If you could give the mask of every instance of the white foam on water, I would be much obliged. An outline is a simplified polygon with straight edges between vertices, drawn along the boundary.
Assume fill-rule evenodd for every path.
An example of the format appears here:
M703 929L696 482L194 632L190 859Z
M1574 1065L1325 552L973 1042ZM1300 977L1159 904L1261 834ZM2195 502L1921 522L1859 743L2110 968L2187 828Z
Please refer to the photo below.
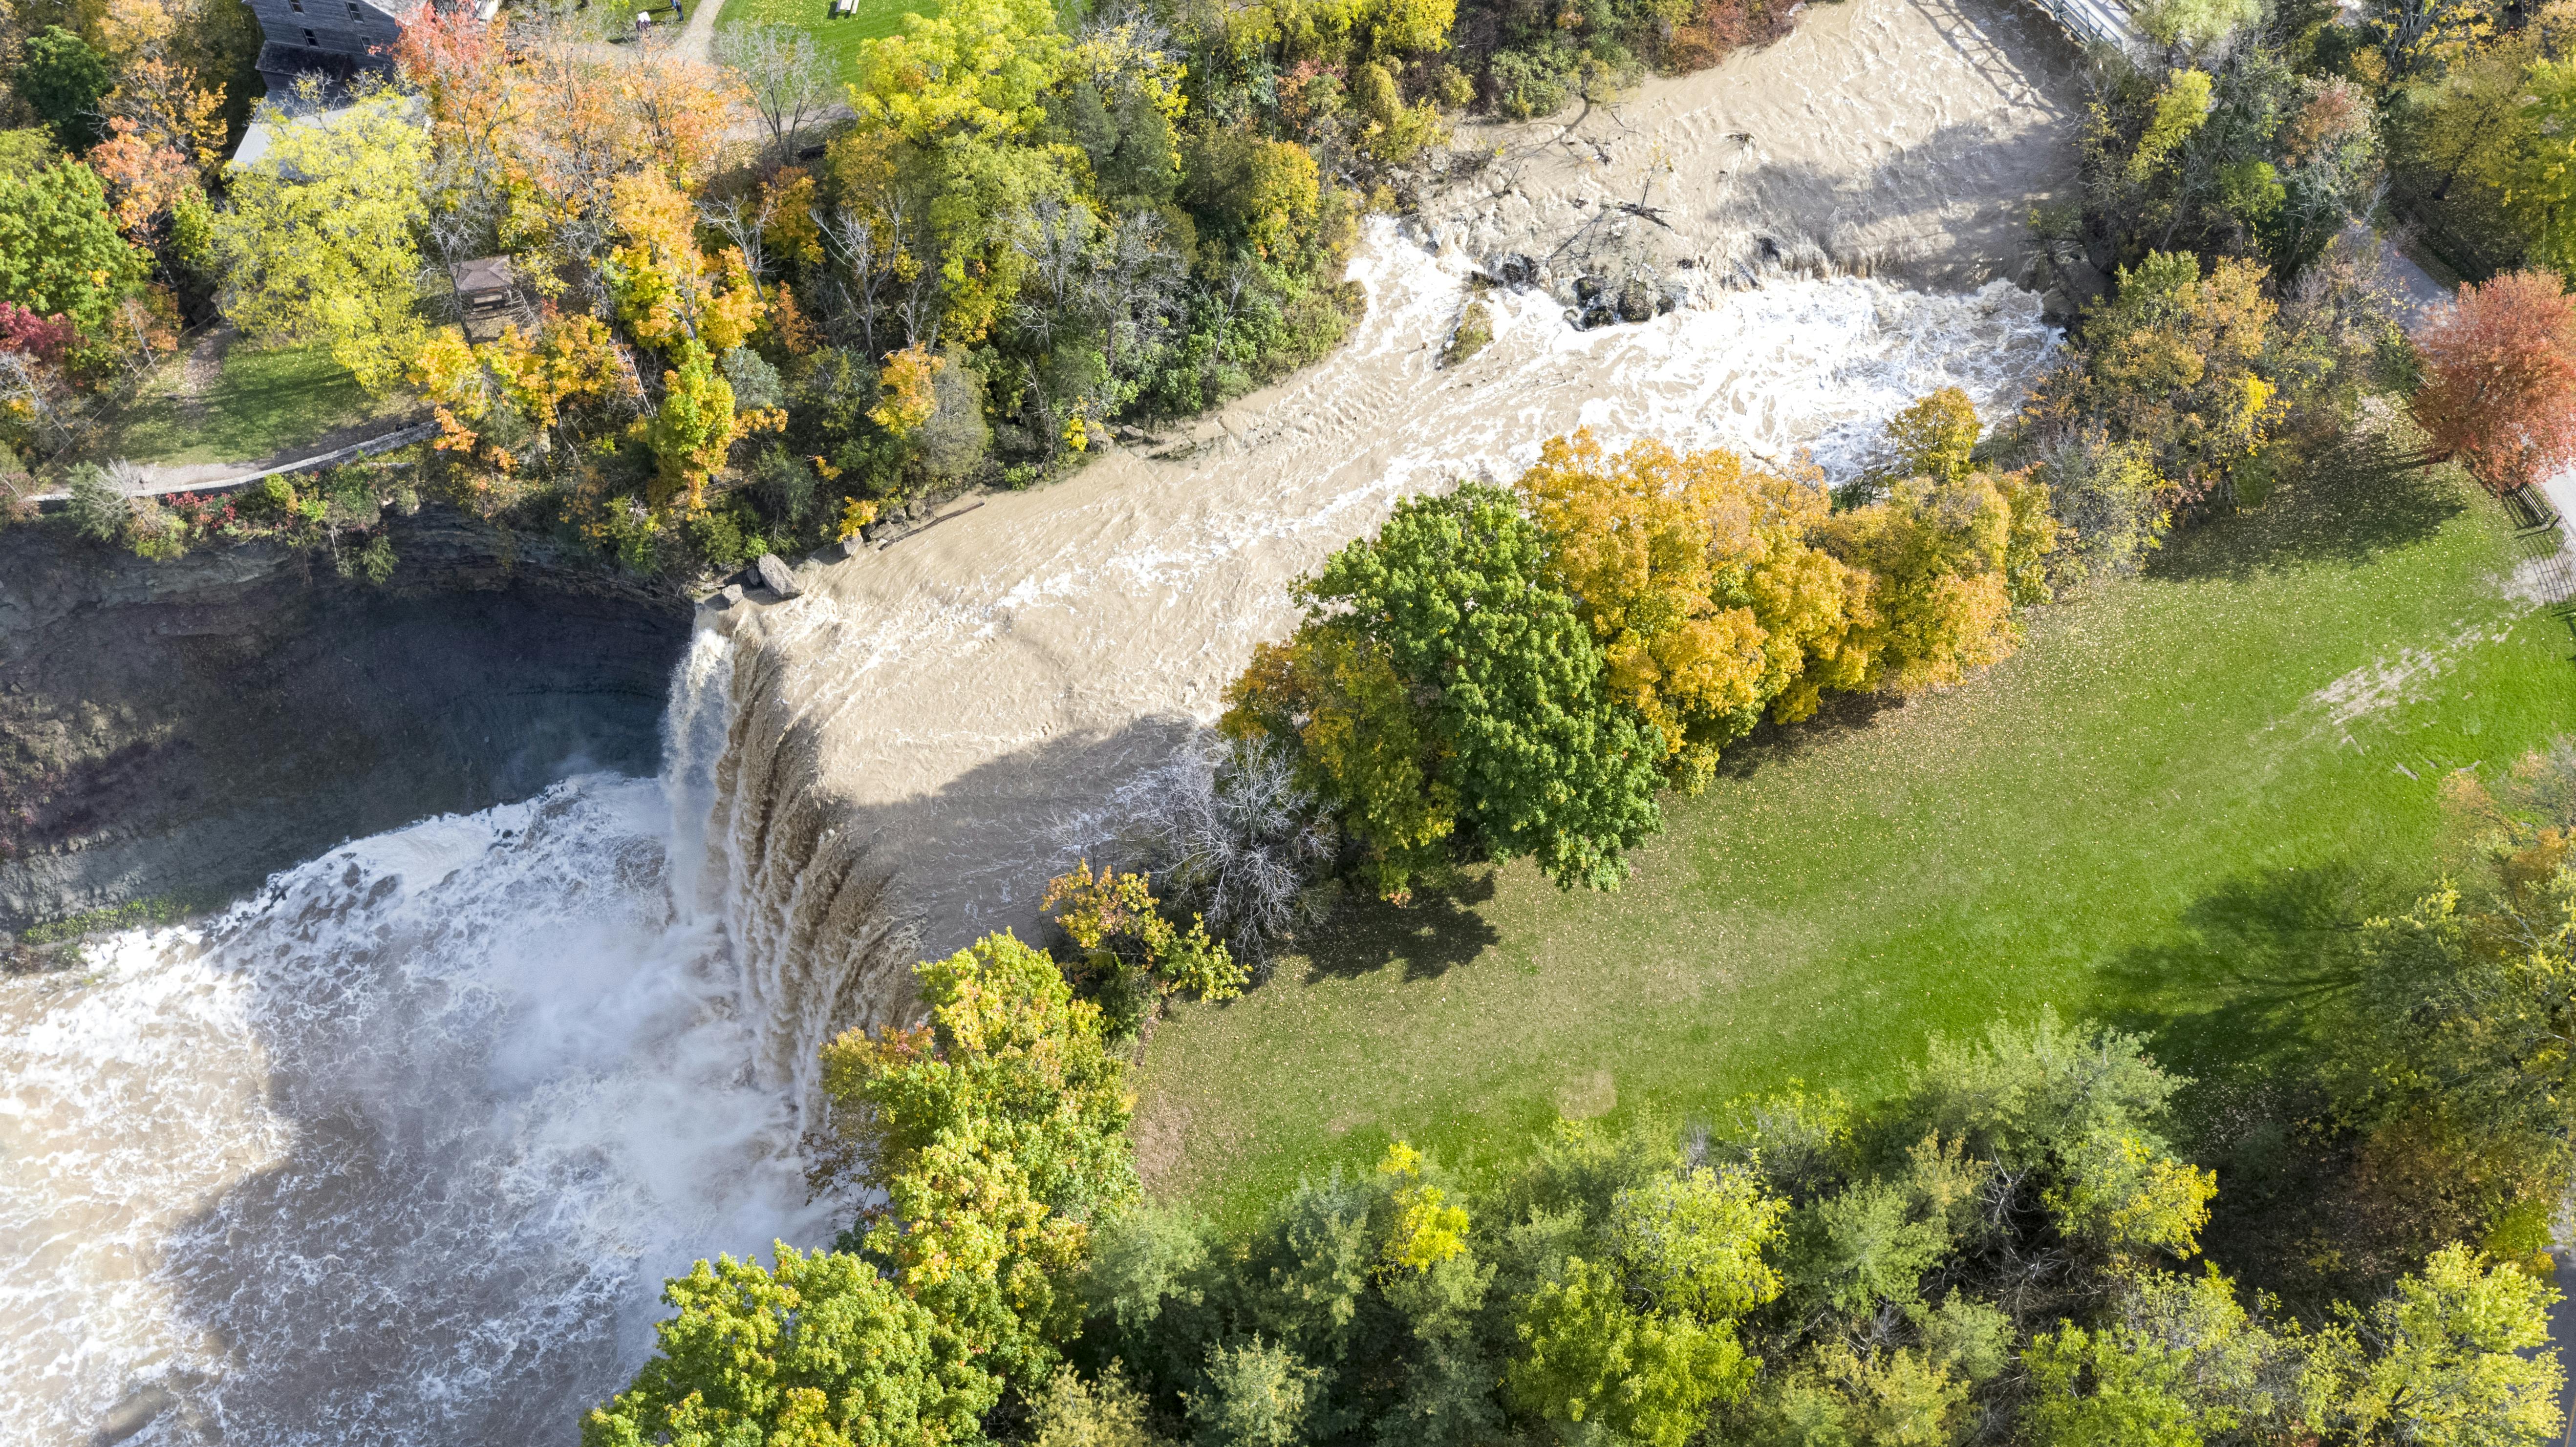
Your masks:
M796 1148L796 1100L811 1089L815 1043L898 983L912 940L890 915L868 941L821 937L841 886L866 874L853 842L794 824L801 763L729 757L752 664L702 633L674 679L663 782L585 777L526 803L390 832L278 876L258 899L192 929L126 932L94 946L91 970L0 983L0 1443L526 1443L572 1441L582 1408L619 1386L649 1350L660 1282L703 1255L824 1239L835 1204L808 1201ZM1578 331L1546 296L1495 294L1496 340L1464 368L1432 361L1466 294L1465 267L1379 220L1352 266L1372 306L1346 347L1229 419L1230 449L1012 530L977 542L980 570L866 606L814 595L781 609L766 630L777 718L861 719L891 783L913 793L1054 733L1211 705L1254 639L1285 630L1289 581L1408 496L1466 476L1512 477L1547 437L1588 423L1612 445L1639 437L1813 459L1838 478L1866 464L1887 416L1937 386L1961 385L1990 419L2011 406L2057 345L2027 292L1931 296L1864 279L1783 280L1630 326ZM962 794L938 864L987 913L1032 894L1053 836L991 799ZM1093 799L1147 758L1140 747L1034 792ZM748 839L839 850L835 870L746 848ZM1032 650L1080 665L1079 688L1036 687Z
M0 1440L52 1447L137 1428L142 1443L571 1442L583 1407L619 1387L649 1350L661 1282L699 1257L827 1237L829 1203L808 1203L787 1096L755 1082L735 971L712 915L673 902L664 786L597 775L564 783L535 800L369 838L275 878L259 898L197 928L125 932L92 947L90 972L0 984Z

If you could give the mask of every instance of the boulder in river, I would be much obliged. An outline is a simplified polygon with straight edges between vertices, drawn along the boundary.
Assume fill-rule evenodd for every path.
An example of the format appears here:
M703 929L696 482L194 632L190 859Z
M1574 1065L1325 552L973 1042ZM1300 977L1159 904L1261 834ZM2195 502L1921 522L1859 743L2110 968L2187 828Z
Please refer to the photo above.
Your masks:
M796 598L802 591L788 566L773 553L764 553L753 566L762 585L781 600Z

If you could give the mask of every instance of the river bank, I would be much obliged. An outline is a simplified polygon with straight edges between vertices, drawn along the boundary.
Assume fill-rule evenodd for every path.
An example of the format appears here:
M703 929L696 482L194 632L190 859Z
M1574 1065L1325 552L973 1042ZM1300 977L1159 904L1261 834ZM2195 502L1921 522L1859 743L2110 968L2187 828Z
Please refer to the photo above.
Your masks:
M1557 128L1576 138L1625 125L1640 139L1608 160L1527 152L1484 170L1520 176L1510 208L1469 187L1404 222L1373 219L1350 269L1368 312L1339 351L1284 383L1220 410L1184 434L1122 449L1044 491L1004 495L913 540L800 570L802 597L710 615L737 650L710 843L750 972L840 982L801 993L850 1001L847 1025L905 1012L906 965L997 928L1033 931L1042 883L1115 830L1102 801L1218 709L1254 643L1286 634L1294 619L1289 584L1410 495L1470 477L1512 478L1546 437L1588 426L1612 443L1650 435L1681 446L1723 445L1844 477L1870 459L1887 417L1927 391L1960 385L1990 417L2011 407L2057 346L2038 295L2011 283L2030 264L2009 217L2072 181L2073 74L2063 41L2002 3L1848 0L1817 9L1801 32L1698 77L1648 84L1628 107ZM1677 189L1661 233L1718 246L1731 227L1794 243L1743 287L1712 283L1641 324L1592 327L1556 293L1566 274L1484 292L1501 252L1525 252L1601 209L1577 193L1618 194L1624 165L1648 169ZM1442 344L1475 295L1493 312L1493 342L1460 366L1441 365ZM1729 179L1735 117L1767 113L1774 163ZM1932 284L1942 291L1836 271L1838 253ZM1482 206L1502 217L1483 231L1458 218ZM1965 168L1912 174L1946 155ZM1800 275L1806 236L1821 258Z
M675 589L621 577L440 508L386 520L400 564L385 587L338 576L327 559L264 543L208 550L162 564L75 540L59 525L0 531L0 931L156 896L221 902L339 842L442 813L483 809L589 768L651 774L668 676L686 639L687 601Z

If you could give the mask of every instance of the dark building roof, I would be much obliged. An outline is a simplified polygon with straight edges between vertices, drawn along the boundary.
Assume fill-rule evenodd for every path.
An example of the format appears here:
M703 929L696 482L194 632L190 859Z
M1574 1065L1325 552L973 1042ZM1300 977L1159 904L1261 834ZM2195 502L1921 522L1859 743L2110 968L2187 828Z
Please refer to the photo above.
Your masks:
M514 281L514 269L508 256L492 256L454 263L449 268L457 293L469 303L503 300Z
M294 78L307 73L319 73L327 77L335 87L344 87L361 72L389 70L391 63L382 57L292 45L272 40L263 43L256 66L272 92L282 92L292 85Z

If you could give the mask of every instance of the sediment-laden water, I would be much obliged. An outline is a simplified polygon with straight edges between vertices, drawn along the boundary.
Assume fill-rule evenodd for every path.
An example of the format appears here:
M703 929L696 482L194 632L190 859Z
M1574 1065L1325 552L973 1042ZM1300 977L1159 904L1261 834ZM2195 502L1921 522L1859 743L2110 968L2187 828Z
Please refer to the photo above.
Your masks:
M528 802L382 834L275 877L258 898L196 928L127 932L94 946L81 973L0 982L0 1438L37 1447L104 1442L275 1444L569 1442L583 1406L616 1387L649 1348L660 1282L701 1256L829 1236L830 1205L807 1200L790 1085L759 1068L762 1002L744 987L718 915L693 904L696 826L674 829L670 799L705 799L684 768L660 781L586 776Z
M256 899L202 925L106 938L79 972L0 981L0 1444L568 1443L584 1408L621 1384L649 1349L660 1281L703 1255L825 1239L844 1208L808 1198L796 1142L811 1113L815 1048L831 1030L906 1013L910 961L998 926L1028 926L1041 882L1105 827L1099 803L1215 708L1254 643L1292 626L1288 584L1409 496L1469 477L1510 478L1546 437L1588 424L1607 439L1722 445L1843 475L1867 463L1886 418L1924 391L1959 384L1991 415L2011 406L2057 344L2032 295L2003 284L1939 295L1862 277L1774 277L1638 325L1580 331L1544 293L1495 293L1496 340L1464 367L1436 364L1477 259L1438 220L1426 231L1373 222L1353 269L1370 311L1327 360L1182 436L1106 459L1058 486L1004 497L886 550L804 570L805 598L736 610L699 635L674 678L661 779L579 778L528 802L364 839L274 878ZM1720 79L1646 97L1658 135L1638 165L1717 165L1669 146L1739 144L1691 96L1765 92L1767 63L1813 94L1884 68L1910 33L1884 3L1860 0L1838 30L1731 63ZM1920 119L1949 146L1972 120L1991 144L2050 145L2063 106L1971 55L1961 71L2002 99L1921 85ZM1529 165L1516 185L1537 209L1594 183ZM1900 186L1870 213L1883 228L1923 210ZM2017 198L2033 182L2015 170L1988 188ZM1788 155L1790 116L1759 138Z

